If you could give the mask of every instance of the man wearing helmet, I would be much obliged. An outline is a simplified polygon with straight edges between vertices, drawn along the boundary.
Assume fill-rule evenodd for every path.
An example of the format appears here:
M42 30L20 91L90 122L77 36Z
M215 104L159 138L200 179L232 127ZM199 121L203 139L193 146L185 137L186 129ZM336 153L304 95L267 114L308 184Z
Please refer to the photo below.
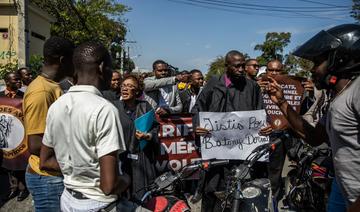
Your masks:
M313 145L318 145L329 140L332 149L336 180L347 203L348 209L353 209L358 210L357 205L360 205L360 182L359 178L360 174L360 79L360 39L360 25L354 24L344 24L332 28L326 31L320 32L296 50L293 54L299 57L312 61L314 65L311 71L315 86L320 89L325 89L332 94L329 105L328 112L318 124L314 127L301 118L289 105L285 99L281 89L275 80L271 79L271 83L268 85L267 90L273 102L277 104L295 130L309 143Z

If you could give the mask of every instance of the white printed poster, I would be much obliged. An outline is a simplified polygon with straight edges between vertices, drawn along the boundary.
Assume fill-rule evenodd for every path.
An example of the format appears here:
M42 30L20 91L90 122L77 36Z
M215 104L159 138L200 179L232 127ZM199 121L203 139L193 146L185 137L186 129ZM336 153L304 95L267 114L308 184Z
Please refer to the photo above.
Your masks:
M266 114L265 110L255 110L253 111L216 112L199 112L200 122L200 127L208 129L210 132L210 136L201 136L201 151L202 159L214 159L212 158L221 159L245 160L250 153L258 146L269 142L269 136L259 136L259 130L267 126L266 119ZM264 157L260 160L264 161Z

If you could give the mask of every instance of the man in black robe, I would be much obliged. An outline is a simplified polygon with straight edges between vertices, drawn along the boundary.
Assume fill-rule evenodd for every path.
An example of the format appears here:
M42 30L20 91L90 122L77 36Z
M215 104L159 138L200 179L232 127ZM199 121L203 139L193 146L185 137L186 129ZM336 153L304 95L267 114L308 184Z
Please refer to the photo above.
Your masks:
M207 133L207 130L199 127L199 120L198 116L199 112L221 112L244 111L256 110L263 109L263 102L260 88L256 82L247 78L245 71L245 58L243 54L235 50L232 50L226 54L225 59L226 70L222 76L215 76L209 80L200 94L192 111L195 115L193 120L197 135L203 135ZM233 160L229 165L213 168L206 173L205 180L205 189L202 202L202 211L220 211L222 210L220 202L217 199L214 194L215 191L225 190L225 182L226 176L230 174L229 171L236 165L240 164L241 162L237 160ZM262 168L253 168L259 171L259 173L253 173L253 177L262 177L266 176L266 164L261 164Z

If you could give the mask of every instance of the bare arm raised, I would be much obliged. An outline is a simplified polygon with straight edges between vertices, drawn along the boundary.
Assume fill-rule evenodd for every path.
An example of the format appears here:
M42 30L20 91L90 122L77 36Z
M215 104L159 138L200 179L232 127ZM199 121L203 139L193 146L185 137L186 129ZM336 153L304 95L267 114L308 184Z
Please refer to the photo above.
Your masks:
M300 116L288 103L284 97L284 95L280 85L276 81L276 80L269 76L269 83L266 88L266 90L269 95L271 99L280 109L291 126L294 131L299 135L308 143L315 146L319 145L324 142L328 141L326 130L324 126L318 123L315 127L311 125Z

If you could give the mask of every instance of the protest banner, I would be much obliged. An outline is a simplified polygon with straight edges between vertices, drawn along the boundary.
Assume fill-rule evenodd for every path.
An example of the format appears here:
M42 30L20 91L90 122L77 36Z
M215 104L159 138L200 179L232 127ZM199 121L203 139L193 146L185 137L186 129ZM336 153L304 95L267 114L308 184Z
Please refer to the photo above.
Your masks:
M194 161L201 159L200 155L196 149L193 130L192 125L192 118L190 114L185 114L181 115L172 115L166 118L162 118L156 117L160 125L158 137L159 137L160 147L160 152L157 158L156 167L159 172L163 172L171 169L177 171L186 165Z
M304 88L301 83L306 79L299 77L284 75L278 75L274 77L280 85L283 90L284 96L290 106L292 106L295 111L299 113L301 108L301 104L303 99ZM264 93L263 98L264 103L266 112L270 117L269 121L272 126L274 130L283 130L289 128L289 124L281 111L277 105L273 103L268 94Z
M207 128L210 132L210 136L201 136L201 151L202 159L224 159L243 160L258 146L269 142L269 138L266 136L261 136L258 134L260 130L266 126L266 114L265 110L256 110L252 111L217 112L199 112L200 120L200 127Z
M10 98L1 96L0 99L0 148L3 152L3 157L2 166L7 169L12 170L25 170L28 162L29 152L28 153L27 139L23 122L22 99L18 98Z

